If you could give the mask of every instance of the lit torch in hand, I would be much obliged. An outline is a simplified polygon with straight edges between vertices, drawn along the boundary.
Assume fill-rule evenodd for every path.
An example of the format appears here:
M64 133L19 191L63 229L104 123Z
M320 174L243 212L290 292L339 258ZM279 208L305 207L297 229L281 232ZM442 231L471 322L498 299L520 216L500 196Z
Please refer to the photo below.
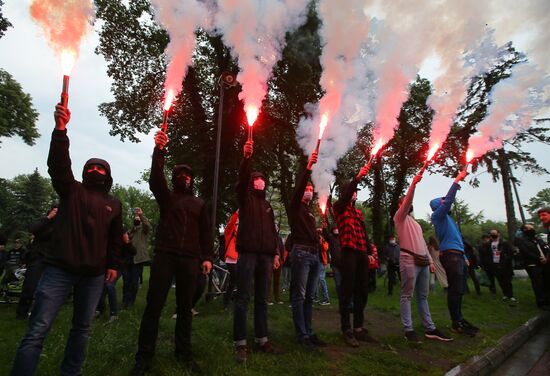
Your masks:
M429 151L425 162L421 170L420 169L419 175L422 175L433 158L437 152L439 148L439 144L437 143L431 147Z
M253 105L246 105L245 107L245 111L248 123L248 141L253 141L253 126L258 117L259 113L259 109Z
M315 151L317 154L319 152L321 140L325 129L328 123L328 113L325 112L321 117L321 119L319 127L319 134L316 146ZM326 202L325 204L325 211L326 209Z
M162 132L166 133L167 129L167 127L168 115L173 102L175 96L174 93L173 89L168 89L166 93L163 109L163 121L161 127Z
M68 98L69 80L72 69L74 66L76 58L76 54L72 51L66 49L61 52L61 60L63 75L63 82L61 96L61 103L66 109L68 105Z
M468 167L471 163L474 158L474 154L473 150L469 149L468 149L466 153L465 160L466 158L466 164L463 170L467 172Z
M371 152L371 155L369 159L367 164L364 166L366 166L369 171L370 169L374 159L377 155L384 145L384 144L383 140L380 139L373 148Z

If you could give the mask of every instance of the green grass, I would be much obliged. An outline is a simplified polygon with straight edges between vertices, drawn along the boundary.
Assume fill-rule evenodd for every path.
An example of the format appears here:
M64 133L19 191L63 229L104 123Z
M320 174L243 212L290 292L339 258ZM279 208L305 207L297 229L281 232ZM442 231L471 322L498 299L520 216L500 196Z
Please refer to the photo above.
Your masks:
M370 295L366 317L368 330L382 341L380 345L364 344L358 349L350 349L343 343L339 331L339 319L332 279L330 279L332 306L315 308L313 325L318 334L330 345L318 354L305 351L296 344L287 294L282 294L286 304L269 306L269 321L270 339L285 352L281 356L273 356L252 353L245 368L234 363L232 349L232 313L223 313L221 301L200 302L197 308L200 312L193 322L193 343L195 356L206 375L386 375L438 375L495 344L500 338L538 313L528 280L514 280L514 293L521 303L516 307L510 307L501 302L501 294L491 295L485 287L481 296L470 294L465 296L463 310L465 317L481 328L480 334L474 338L458 336L450 343L427 341L420 345L411 346L404 341L400 320L398 288L390 298L386 295L383 280L379 278L377 291ZM144 307L147 283L140 288L137 304L129 310L120 312L120 321L107 325L107 318L99 318L94 323L83 375L126 375L132 367L141 317ZM175 309L174 293L170 293L161 321L153 375L186 375L185 370L175 361L173 335L175 321L170 318ZM67 304L60 312L48 337L45 342L38 371L38 375L58 375L69 330L72 306ZM15 321L15 306L0 306L0 375L8 375L19 340L26 330L26 322ZM440 329L450 334L449 322L444 293L439 289L430 295L430 304L433 320ZM414 320L418 334L423 332L413 303ZM249 343L253 337L252 315L249 314ZM249 313L254 309L250 304Z

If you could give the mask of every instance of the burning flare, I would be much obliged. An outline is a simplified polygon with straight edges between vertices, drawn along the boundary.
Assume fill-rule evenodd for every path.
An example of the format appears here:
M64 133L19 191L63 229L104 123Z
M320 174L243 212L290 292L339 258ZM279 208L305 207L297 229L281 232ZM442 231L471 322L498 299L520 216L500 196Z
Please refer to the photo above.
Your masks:
M328 123L328 113L326 112L321 116L321 120L319 126L319 135L318 139L321 140L324 133L324 131Z
M319 198L319 202L318 202L320 210L321 210L322 215L325 215L327 207L327 198Z
M245 111L248 123L249 126L252 127L256 121L258 117L259 113L259 109L256 107L252 105L249 105L245 106Z
M70 76L76 60L77 54L75 51L68 49L63 49L61 53L61 61L62 71L63 75L68 76Z
M439 143L435 143L430 149L427 156L426 161L431 161L432 159L435 155L439 149Z
M384 143L382 139L380 139L372 149L371 154L373 155L371 156L376 156L381 149L384 145Z
M165 98L164 105L163 107L164 111L169 111L173 103L175 96L174 90L170 89L166 92Z
M474 153L472 149L468 148L467 152L466 153L466 162L470 164L474 157Z

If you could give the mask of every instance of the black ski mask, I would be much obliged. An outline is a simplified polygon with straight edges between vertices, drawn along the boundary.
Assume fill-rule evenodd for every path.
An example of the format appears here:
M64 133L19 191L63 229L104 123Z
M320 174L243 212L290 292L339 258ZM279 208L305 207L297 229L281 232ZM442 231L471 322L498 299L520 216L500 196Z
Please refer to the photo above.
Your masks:
M107 193L110 191L113 181L111 176L111 172L110 165L105 160L96 158L92 158L87 161L84 166L82 174L82 182L85 187L89 189L99 191L103 193ZM91 165L97 165L102 166L107 174L103 175L97 171L93 171L87 172Z
M172 172L172 184L175 192L181 193L192 194L193 190L193 185L194 177L193 172L190 166L185 164L178 164L173 167ZM188 186L186 182L185 176L190 176L191 180Z

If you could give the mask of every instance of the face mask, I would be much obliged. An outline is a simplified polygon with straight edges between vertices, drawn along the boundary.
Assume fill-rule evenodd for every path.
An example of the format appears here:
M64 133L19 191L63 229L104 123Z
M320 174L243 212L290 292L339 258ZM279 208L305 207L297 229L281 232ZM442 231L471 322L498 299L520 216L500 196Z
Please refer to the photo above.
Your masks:
M107 177L94 170L95 171L87 172L84 179L84 183L89 186L95 188L103 188L105 184Z
M498 237L498 235L496 234L492 234L490 235L491 239L496 240Z
M254 189L263 191L265 188L265 181L262 179L255 179L253 183Z
M333 235L338 236L339 235L339 231L336 229L334 230L333 231Z
M389 244L394 245L396 245L396 240L391 240L390 239Z
M134 220L134 226L138 226L142 223L141 222L140 220Z
M313 192L305 191L307 192L304 192L303 196L303 200L307 202L311 201L313 196Z
M523 231L525 235L529 236L530 237L534 237L536 235L536 231L533 229L528 229Z

